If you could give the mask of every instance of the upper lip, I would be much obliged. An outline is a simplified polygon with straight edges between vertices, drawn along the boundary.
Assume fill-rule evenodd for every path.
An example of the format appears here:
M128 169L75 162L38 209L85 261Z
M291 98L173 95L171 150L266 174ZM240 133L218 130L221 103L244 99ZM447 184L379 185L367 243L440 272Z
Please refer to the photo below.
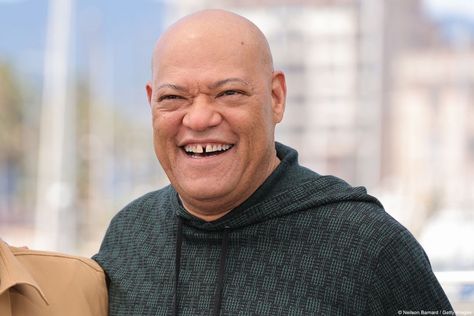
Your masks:
M198 144L203 145L212 144L229 145L233 145L234 143L227 141L216 139L185 139L179 142L178 143L178 147L183 147L187 145L196 145Z

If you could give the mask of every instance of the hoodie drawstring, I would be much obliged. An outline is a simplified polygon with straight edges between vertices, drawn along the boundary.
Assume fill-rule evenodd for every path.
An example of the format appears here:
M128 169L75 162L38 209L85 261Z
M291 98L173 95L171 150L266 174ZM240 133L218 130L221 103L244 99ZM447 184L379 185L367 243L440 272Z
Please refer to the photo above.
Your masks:
M222 243L222 247L220 259L220 263L217 282L217 286L214 299L214 306L213 315L218 316L220 313L221 304L222 300L222 292L224 283L225 265L227 256L228 246L228 231L229 230L225 229L223 235Z
M220 312L222 300L222 294L224 282L225 266L227 256L229 239L228 229L226 228L223 233L222 244L217 282L217 286L214 298L214 306L212 316L218 316ZM181 260L181 254L183 234L182 233L182 219L177 215L177 228L176 247L175 268L174 291L174 303L173 316L178 316L179 304L178 290L179 276Z
M182 220L178 215L177 220L177 228L176 247L175 252L176 250L175 261L175 270L174 291L174 306L173 315L176 316L178 315L178 308L179 304L178 299L178 284L179 280L180 264L181 259L182 237Z

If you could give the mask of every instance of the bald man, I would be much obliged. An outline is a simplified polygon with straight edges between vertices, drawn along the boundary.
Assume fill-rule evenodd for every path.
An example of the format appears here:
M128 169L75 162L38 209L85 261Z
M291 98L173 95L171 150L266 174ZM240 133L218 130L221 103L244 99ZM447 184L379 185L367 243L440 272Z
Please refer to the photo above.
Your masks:
M364 188L354 188L336 177L322 176L299 165L296 151L274 141L274 128L282 119L285 107L286 87L284 73L274 70L269 46L262 32L247 19L227 11L207 10L183 18L170 27L157 42L153 55L152 80L145 86L152 114L155 152L171 183L163 189L146 194L128 205L112 220L99 252L95 257L109 277L110 315L398 315L400 311L451 311L450 303L433 274L426 255L410 233L386 213L378 201L367 194Z

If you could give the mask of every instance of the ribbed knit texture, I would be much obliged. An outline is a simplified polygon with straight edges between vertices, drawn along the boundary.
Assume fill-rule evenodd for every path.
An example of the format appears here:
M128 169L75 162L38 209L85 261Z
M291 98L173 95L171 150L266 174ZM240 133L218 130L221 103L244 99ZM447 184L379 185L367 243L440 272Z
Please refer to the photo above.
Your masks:
M228 249L226 258L220 315L397 315L398 310L452 310L449 302L432 272L428 259L420 246L408 231L385 212L378 201L367 194L364 188L353 188L341 180L330 176L321 176L298 165L296 151L277 143L278 155L282 161L280 165L261 187L243 204L219 220L208 223L200 220L187 213L181 205L176 192L171 186L145 195L131 203L115 216L111 223L99 252L94 258L105 270L110 280L110 315L171 315L173 309L176 245L176 215L182 218L183 232L178 289L179 295L179 315L210 315L213 309L224 228L228 233Z

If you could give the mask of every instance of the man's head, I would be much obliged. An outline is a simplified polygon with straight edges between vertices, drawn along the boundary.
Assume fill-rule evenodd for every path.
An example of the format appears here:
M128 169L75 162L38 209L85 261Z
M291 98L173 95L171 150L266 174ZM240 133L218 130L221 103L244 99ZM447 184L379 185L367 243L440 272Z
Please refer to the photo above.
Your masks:
M183 18L170 27L157 42L153 55L152 80L146 87L153 118L154 144L156 154L171 183L179 194L185 208L193 214L206 220L213 220L223 215L243 202L262 184L279 163L274 146L274 126L282 120L286 94L285 78L282 72L274 71L270 49L264 36L254 24L239 15L219 10L205 10Z

